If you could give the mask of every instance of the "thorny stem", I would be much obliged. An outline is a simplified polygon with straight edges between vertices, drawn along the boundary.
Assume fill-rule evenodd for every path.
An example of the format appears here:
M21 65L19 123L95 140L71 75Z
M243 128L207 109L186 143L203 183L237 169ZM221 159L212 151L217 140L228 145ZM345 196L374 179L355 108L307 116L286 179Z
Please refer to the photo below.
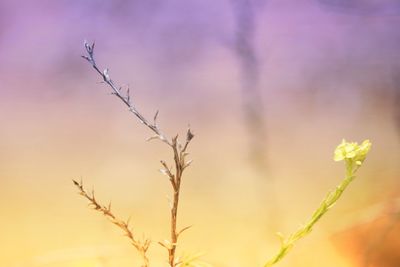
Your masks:
M95 199L94 189L90 195L84 188L82 181L78 182L75 180L73 180L74 185L78 188L79 194L87 199L94 210L98 211L108 218L111 222L122 230L127 238L130 240L132 245L134 246L141 256L143 260L143 264L142 267L149 267L149 260L146 254L151 242L149 239L143 238L143 240L137 239L136 238L132 230L129 225L130 221L129 219L126 221L120 219L113 214L111 210L111 203L107 206L102 205Z
M166 242L158 242L168 250L168 260L170 267L174 267L180 264L180 262L176 262L176 249L179 236L184 231L190 227L186 227L178 231L177 228L177 220L180 191L181 181L183 172L190 164L192 160L186 161L186 157L188 154L186 151L190 142L194 136L190 129L187 130L185 144L182 146L178 141L178 135L171 139L164 134L158 126L157 121L158 111L156 112L152 123L148 120L139 112L131 99L129 87L124 95L122 88L117 86L111 78L110 78L108 69L101 71L97 65L94 56L94 48L95 44L90 44L85 41L85 47L87 55L83 56L101 76L104 82L110 86L112 90L112 94L119 98L139 120L143 124L156 134L147 140L158 139L167 144L173 151L175 167L174 172L163 160L161 163L163 167L160 171L168 177L173 189L173 200L171 204L171 218L170 241ZM145 261L146 267L148 266L148 262L147 257ZM79 182L77 186L79 187Z

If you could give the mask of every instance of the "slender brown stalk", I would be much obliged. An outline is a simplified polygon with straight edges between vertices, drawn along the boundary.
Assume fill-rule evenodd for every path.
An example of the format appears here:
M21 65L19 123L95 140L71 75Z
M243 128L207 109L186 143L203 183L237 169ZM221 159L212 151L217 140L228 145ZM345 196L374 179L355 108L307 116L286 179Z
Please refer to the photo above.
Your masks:
M171 267L177 266L180 262L176 262L176 250L178 239L181 233L191 227L186 227L180 230L177 230L177 222L178 208L182 175L184 171L191 163L191 161L186 161L185 157L189 154L186 151L188 146L190 142L194 136L189 129L187 132L185 145L182 147L178 142L178 136L175 136L172 140L171 146L174 154L175 170L174 174L164 161L160 161L163 167L160 171L168 177L172 186L173 190L173 199L171 205L171 216L170 237L170 241L164 241L159 243L168 250L168 256L169 254L168 262Z
M134 114L139 120L143 124L151 130L155 134L147 140L158 139L165 143L172 149L175 168L170 168L163 160L161 163L163 167L160 171L169 178L171 184L173 189L173 199L171 205L170 240L168 241L158 242L168 250L168 261L170 266L174 267L180 264L176 259L176 251L178 239L182 232L190 227L186 227L180 230L177 230L177 223L178 209L182 176L185 169L190 165L191 161L186 160L188 145L194 136L190 129L187 130L185 144L181 145L178 140L178 135L172 138L169 138L162 132L157 123L158 110L155 114L152 123L147 119L138 111L131 98L129 88L124 93L122 87L118 87L110 77L108 68L101 72L94 58L94 43L90 45L89 43L85 42L86 55L81 57L87 60L102 78L104 82L110 86L112 91L111 94L114 95L124 103L128 107L130 112ZM102 210L104 214L110 216ZM95 206L96 210L99 206ZM76 184L79 188L79 183ZM90 199L84 195L86 198Z
M111 221L111 222L122 230L127 238L130 240L132 245L134 246L141 256L143 260L143 264L142 267L149 267L149 260L146 254L148 249L150 245L150 239L144 238L141 240L136 238L133 231L129 225L130 221L129 219L125 221L120 219L113 214L111 210L111 201L108 206L104 206L97 201L95 197L94 190L92 190L91 194L86 191L83 186L83 181L78 182L75 180L73 180L74 185L78 188L79 194L88 200L93 209L100 212Z
M169 253L169 263L172 267L178 264L175 260L176 245L178 241L179 236L184 230L188 229L187 227L178 232L177 229L177 216L179 200L181 181L182 176L184 169L190 165L190 161L186 162L184 157L187 155L186 151L187 147L193 136L189 129L187 133L186 142L183 148L180 149L177 142L178 136L174 137L172 141L172 146L174 154L175 168L175 175L169 176L174 192L173 202L171 210L171 246L167 248ZM171 173L168 168L167 173ZM163 163L164 168L167 166Z

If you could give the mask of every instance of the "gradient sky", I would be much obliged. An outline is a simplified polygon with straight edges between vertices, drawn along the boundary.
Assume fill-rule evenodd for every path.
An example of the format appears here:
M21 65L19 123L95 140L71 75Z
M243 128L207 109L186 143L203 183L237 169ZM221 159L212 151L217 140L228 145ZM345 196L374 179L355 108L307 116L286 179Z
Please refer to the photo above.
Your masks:
M0 0L0 208L2 212L0 266L61 266L76 267L137 265L137 257L115 229L93 211L89 211L72 186L71 179L84 179L89 189L93 184L101 199L113 201L116 210L127 218L131 213L140 232L150 233L156 241L168 236L168 207L165 195L170 193L167 181L157 172L159 159L170 160L168 150L160 143L143 141L150 135L109 92L87 63L79 57L84 53L83 40L96 41L96 57L101 68L108 68L117 83L130 88L139 109L149 118L160 109L159 122L168 134L183 133L189 123L196 135L191 151L194 162L185 181L182 205L182 225L195 224L184 243L188 250L208 252L204 258L217 266L260 266L277 247L275 231L290 232L304 221L328 190L334 187L342 176L342 166L332 161L333 148L344 138L356 141L371 138L373 149L357 181L319 228L282 266L319 266L308 247L318 245L319 253L330 260L326 266L356 266L351 256L345 255L346 245L330 242L331 235L362 220L356 216L372 205L384 205L390 198L399 197L400 123L400 6L396 0L288 0L250 1L254 12L254 37L251 41L258 64L259 78L257 85L264 108L261 112L267 135L258 143L266 155L263 173L253 167L249 153L253 135L248 131L243 112L243 100L247 94L242 87L243 71L235 47L237 27L231 1L94 0L26 1ZM154 244L156 262L162 262L163 252Z

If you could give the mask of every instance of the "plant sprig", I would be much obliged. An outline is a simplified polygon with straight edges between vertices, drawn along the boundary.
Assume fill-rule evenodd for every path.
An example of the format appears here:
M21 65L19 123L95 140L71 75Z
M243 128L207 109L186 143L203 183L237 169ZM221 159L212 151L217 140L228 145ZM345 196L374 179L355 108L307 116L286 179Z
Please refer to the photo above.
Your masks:
M130 217L125 221L120 219L112 212L111 207L111 201L107 206L100 204L97 200L95 196L94 190L90 193L86 191L83 185L82 179L80 182L73 180L74 185L78 188L79 194L85 198L89 201L89 205L95 210L103 214L107 218L115 225L123 231L125 236L130 240L132 245L136 248L143 260L143 264L142 267L146 267L149 266L149 259L146 254L151 242L149 238L138 239L134 233L132 228L130 226Z
M333 207L349 184L355 179L355 174L364 161L371 147L370 140L365 140L360 146L356 143L349 143L344 140L336 149L334 155L334 161L340 161L344 160L346 169L345 177L342 181L336 188L334 191L328 193L319 206L312 215L307 223L286 238L280 233L278 233L281 242L281 246L279 250L263 267L270 267L282 260L293 247L297 241L311 232L314 226L324 215L329 209Z
M174 167L169 168L165 161L161 161L162 168L160 171L168 177L173 190L173 196L170 213L170 241L159 242L168 252L168 262L170 267L174 267L180 264L176 257L176 251L179 235L190 227L185 227L179 230L177 228L177 219L181 186L181 183L184 170L189 167L192 161L187 159L188 154L187 149L194 136L190 129L187 129L185 141L181 144L177 135L171 138L164 134L157 122L159 112L156 111L152 121L147 119L142 113L138 111L131 96L129 88L125 91L111 79L109 69L105 68L102 72L95 61L94 52L95 43L90 44L85 41L84 43L86 54L82 56L95 70L102 78L103 82L107 84L111 89L111 94L115 96L122 101L141 123L151 130L155 134L146 140L157 139L168 145L171 149L173 154ZM94 195L89 195L84 189L82 183L73 182L78 187L80 194L89 200L96 210L102 211L104 215L112 220L112 222L124 230L133 239L133 233L128 232L128 225L124 222L119 220L112 214L110 209L97 203ZM143 247L139 246L139 251L147 251L150 241L146 240ZM150 266L147 257L144 256L144 267Z

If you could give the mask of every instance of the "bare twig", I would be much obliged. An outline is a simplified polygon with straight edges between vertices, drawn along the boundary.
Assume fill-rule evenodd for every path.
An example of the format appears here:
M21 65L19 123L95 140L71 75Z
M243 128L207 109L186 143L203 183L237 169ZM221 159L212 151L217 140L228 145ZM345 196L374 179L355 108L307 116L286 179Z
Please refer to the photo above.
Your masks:
M175 254L179 235L188 228L178 231L177 228L177 218L181 181L183 172L192 162L186 160L188 146L194 136L190 129L187 130L185 142L183 146L178 142L178 135L172 138L169 138L162 132L157 123L158 111L155 114L153 118L153 122L149 122L137 109L132 100L129 89L127 90L126 95L122 93L121 87L118 87L110 77L108 68L101 71L96 62L94 56L94 48L95 44L89 44L86 40L84 44L87 54L81 57L87 60L102 78L104 82L110 86L112 91L111 93L121 100L138 119L143 124L155 134L147 140L158 139L165 143L172 149L174 161L174 170L168 167L164 161L160 161L163 167L160 171L169 178L173 191L173 199L171 205L170 241L164 243L160 242L168 251L168 261L170 266L174 267L178 265Z
M139 112L134 104L131 99L129 88L124 96L121 87L117 86L111 78L109 74L109 69L105 68L102 72L97 65L94 56L94 52L95 42L91 46L86 40L84 44L87 54L81 57L86 59L92 66L101 76L104 82L110 86L112 90L111 94L114 95L118 98L128 107L130 112L131 112L139 119L142 124L146 125L149 129L153 131L157 137L157 138L171 146L171 141L163 133L158 126L156 122L157 114L158 116L158 110L157 112L153 123L151 123Z
M73 180L74 185L78 188L79 194L85 198L89 201L89 205L95 210L101 213L115 225L121 229L126 237L130 240L132 245L134 246L141 256L143 260L143 264L142 267L149 267L149 260L146 254L151 242L148 238L144 238L141 240L136 238L129 224L130 222L130 218L125 221L120 219L114 215L111 209L111 202L106 206L101 204L97 201L95 197L94 190L90 193L89 193L84 189L82 181L78 182L75 180Z

